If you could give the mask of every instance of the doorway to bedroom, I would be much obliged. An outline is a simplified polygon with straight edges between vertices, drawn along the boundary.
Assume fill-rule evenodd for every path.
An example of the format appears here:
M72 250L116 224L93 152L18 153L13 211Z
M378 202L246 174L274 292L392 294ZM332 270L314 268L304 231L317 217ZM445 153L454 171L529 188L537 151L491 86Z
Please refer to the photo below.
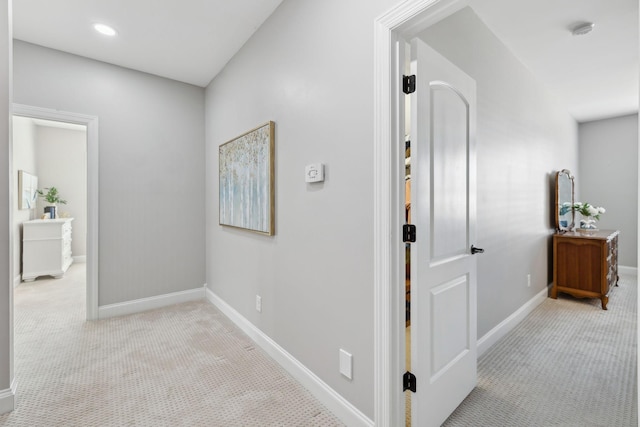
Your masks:
M14 212L14 286L21 285L29 288L28 292L35 295L54 287L52 283L72 274L80 284L75 286L75 291L65 297L76 300L84 307L86 283L87 237L87 125L15 115L13 119L13 168L18 184L16 208ZM55 298L41 298L41 304L46 304L48 310L56 310ZM56 206L52 213L51 206ZM28 291L20 288L20 292Z
M25 283L24 279L37 282L54 278L64 278L73 272L74 280L81 280L79 301L86 320L96 320L98 316L98 117L18 104L13 104L12 174L15 182L13 210L13 236L12 240L14 287ZM55 219L43 220L47 203L36 191L47 193L54 187L63 202L57 203ZM23 269L24 230L26 223L29 228L27 249L33 253L27 255L31 261L26 275ZM22 193L23 187L31 190L24 201ZM25 176L31 178L29 184L25 180Z

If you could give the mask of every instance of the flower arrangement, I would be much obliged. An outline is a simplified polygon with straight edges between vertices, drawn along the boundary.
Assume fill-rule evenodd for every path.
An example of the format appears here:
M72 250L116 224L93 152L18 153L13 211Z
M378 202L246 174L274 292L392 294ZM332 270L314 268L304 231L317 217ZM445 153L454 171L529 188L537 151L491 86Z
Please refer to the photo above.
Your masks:
M559 213L561 216L567 214L570 210L576 211L584 217L580 222L581 228L588 229L596 229L595 222L600 219L600 215L605 214L606 209L602 207L597 207L587 203L577 202L573 204L566 202L560 208Z
M582 215L586 217L592 217L599 221L600 215L606 212L605 208L601 207L596 207L588 203L575 202L574 206L574 210L578 211Z
M66 200L61 199L61 198L56 187L47 188L41 189L36 190L38 195L44 199L49 203L54 204L54 205L59 203L62 204L67 204ZM47 191L45 194L45 189Z

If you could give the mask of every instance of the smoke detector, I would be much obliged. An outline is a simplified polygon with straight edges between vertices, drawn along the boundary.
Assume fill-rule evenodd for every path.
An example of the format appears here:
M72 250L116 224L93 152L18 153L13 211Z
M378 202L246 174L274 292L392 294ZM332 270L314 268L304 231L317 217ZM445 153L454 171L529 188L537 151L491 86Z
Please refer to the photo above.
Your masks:
M574 26L571 30L572 35L576 36L583 35L590 33L593 29L595 25L594 23L588 22L586 23L581 23Z

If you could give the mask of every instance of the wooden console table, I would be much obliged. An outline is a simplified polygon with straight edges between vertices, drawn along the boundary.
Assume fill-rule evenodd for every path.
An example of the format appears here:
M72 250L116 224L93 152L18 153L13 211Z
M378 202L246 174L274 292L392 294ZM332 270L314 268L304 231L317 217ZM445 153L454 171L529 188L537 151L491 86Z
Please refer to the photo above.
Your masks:
M553 236L553 286L551 292L551 298L557 298L558 292L567 293L579 298L601 298L602 310L606 310L610 291L618 283L618 241L619 231L609 230L600 230L586 234L579 232L572 232L558 233Z

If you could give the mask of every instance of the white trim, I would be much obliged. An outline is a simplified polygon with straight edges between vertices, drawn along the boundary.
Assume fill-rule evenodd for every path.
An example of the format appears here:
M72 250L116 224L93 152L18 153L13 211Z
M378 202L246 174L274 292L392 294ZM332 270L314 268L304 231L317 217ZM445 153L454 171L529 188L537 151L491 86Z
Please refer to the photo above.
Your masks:
M638 273L638 269L637 267L619 266L618 267L618 271L619 275L629 275L636 276L637 278Z
M86 285L86 305L87 320L94 320L98 318L98 298L99 224L99 158L98 117L94 116L24 105L13 103L13 115L78 124L87 126L87 225L86 260L87 264Z
M344 423L349 426L365 426L370 427L374 426L374 422L365 415L295 358L218 296L207 288L206 293L207 300L215 306L232 321L246 334L299 382Z
M16 398L15 400L17 384L15 379L13 379L10 389L0 390L0 415L14 410L15 408Z
M14 277L14 279L13 284L14 288L20 285L21 283L21 276L19 273L18 275Z
M74 263L86 263L87 256L73 256L72 258Z
M398 283L399 251L394 243L399 237L399 220L392 207L398 206L399 193L393 186L394 167L396 162L391 142L398 140L398 121L390 116L391 103L397 90L391 88L392 77L397 75L390 52L396 51L393 46L397 41L389 30L393 20L385 15L377 20L375 29L374 70L374 221L374 373L374 417L377 426L401 425L393 420L399 420L399 411L401 399L398 384L400 371L398 350L402 347L399 335L396 331L400 314L397 305L397 295L393 291L393 284Z
M102 306L98 307L98 318L102 319L119 316L138 313L175 304L203 299L205 295L203 286L195 289L166 294L119 303Z
M399 152L404 143L403 120L403 107L400 102L400 70L405 42L422 30L465 6L467 0L405 0L374 21L374 176L374 390L374 418L378 427L403 426L405 417L404 396L399 385L404 365L404 338L403 306L404 302L403 269L404 248L399 235L402 217L399 213L402 207L401 188L404 184Z
M477 346L478 358L484 354L487 350L516 327L522 320L532 312L535 308L546 300L548 296L549 291L546 287L524 304L508 317L501 322L477 341Z

